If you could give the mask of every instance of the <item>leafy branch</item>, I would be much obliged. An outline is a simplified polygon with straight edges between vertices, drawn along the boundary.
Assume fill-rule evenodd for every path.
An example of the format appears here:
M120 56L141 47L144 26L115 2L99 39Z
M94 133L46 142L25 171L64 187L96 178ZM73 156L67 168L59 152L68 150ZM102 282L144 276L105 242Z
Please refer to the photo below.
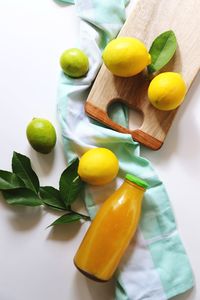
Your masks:
M7 203L11 205L36 206L46 206L52 209L63 211L66 213L60 217L47 227L59 224L63 224L75 222L82 220L90 220L90 217L82 214L71 209L71 204L77 200L84 187L84 183L79 176L77 171L79 162L78 158L74 159L62 173L59 182L59 190L51 186L40 186L39 179L37 175L32 168L30 159L24 155L13 151L12 164L12 172L0 170L0 189Z

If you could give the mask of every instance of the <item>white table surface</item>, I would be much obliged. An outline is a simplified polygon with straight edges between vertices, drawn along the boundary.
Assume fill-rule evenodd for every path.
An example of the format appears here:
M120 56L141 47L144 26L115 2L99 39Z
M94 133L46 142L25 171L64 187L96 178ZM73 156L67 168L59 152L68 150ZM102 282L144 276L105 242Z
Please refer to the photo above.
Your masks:
M74 6L59 5L52 0L35 0L31 1L23 0L0 0L0 106L0 169L10 170L12 153L14 150L30 157L43 185L52 185L57 187L60 174L65 169L65 162L59 128L56 117L56 93L59 70L59 57L63 50L75 46L79 30L79 23ZM76 224L57 227L53 230L45 228L59 215L50 211L41 210L37 208L18 208L8 207L0 195L0 300L93 300L109 300L114 299L114 290L113 283L99 284L88 280L76 271L72 261L74 254L87 227L87 223L81 227ZM200 182L200 76L198 76L179 111L167 137L164 145L158 152L142 149L142 155L150 159L167 188L172 203L180 234L191 262L196 280L196 288L183 296L179 296L175 300L200 300L200 236L199 232L200 208L199 186ZM27 124L34 117L43 117L52 121L56 127L58 135L58 140L54 153L47 155L40 155L30 148L26 139L25 132Z

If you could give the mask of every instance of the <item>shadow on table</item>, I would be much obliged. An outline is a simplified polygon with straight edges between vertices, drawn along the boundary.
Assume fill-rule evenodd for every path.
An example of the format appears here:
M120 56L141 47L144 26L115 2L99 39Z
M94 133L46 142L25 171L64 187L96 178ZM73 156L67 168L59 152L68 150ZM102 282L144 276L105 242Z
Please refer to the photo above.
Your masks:
M5 209L9 210L8 220L14 228L15 230L22 231L30 230L31 229L38 224L42 217L42 208L40 207L14 206L8 205L3 197L3 196L0 192L0 205L4 207Z
M194 287L193 289L188 291L185 293L175 297L171 298L171 300L191 300L196 299L195 294L196 296L196 291Z
M77 299L81 299L85 298L85 300L88 294L90 295L90 299L100 300L104 299L105 300L110 300L114 299L115 291L115 283L114 279L109 281L105 283L96 282L87 278L77 270L74 280L74 289L77 295ZM75 287L78 287L76 286L80 287L77 290Z
M37 163L37 169L38 170L39 167L39 172L37 171L37 173L38 175L38 173L42 173L45 175L49 174L53 168L54 167L55 157L55 149L54 149L48 154L42 154L37 152L33 149L30 147L29 146L28 153L29 151L28 156L29 158L36 163Z
M68 241L73 239L76 235L80 229L82 224L80 223L82 222L78 222L76 223L66 224L56 225L52 227L47 237L48 240L61 241Z

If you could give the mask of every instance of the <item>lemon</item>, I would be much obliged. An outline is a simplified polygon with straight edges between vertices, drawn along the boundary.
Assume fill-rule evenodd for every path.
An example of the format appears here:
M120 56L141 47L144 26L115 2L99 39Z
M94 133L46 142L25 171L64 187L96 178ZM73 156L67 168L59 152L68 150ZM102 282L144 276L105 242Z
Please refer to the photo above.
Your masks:
M92 185L101 185L106 184L112 181L117 175L119 169L119 165L118 160L114 153L111 151L105 148L95 148L86 152L80 159L78 169L78 173L82 180Z
M77 48L71 48L69 49L64 51L61 56L60 59L60 65L65 74L66 74L71 77L78 78L84 76L87 72L89 68L89 62L88 58L85 53L81 50Z
M27 138L30 144L33 148L35 150L41 153L46 154L51 152L54 147L56 143L56 133L55 129L52 124L48 120L41 118L33 118L33 119L28 125L26 131Z
M115 39L108 43L103 52L103 60L107 68L115 75L123 77L130 77L137 74L142 71L145 67L151 63L151 57L146 48L144 44L139 40L135 38L129 37L119 37Z
M179 73L171 72L165 72L156 76L151 82L148 89L148 97L152 105L158 109L167 111L175 109L181 104L184 99L185 94L187 89L186 84L182 77Z

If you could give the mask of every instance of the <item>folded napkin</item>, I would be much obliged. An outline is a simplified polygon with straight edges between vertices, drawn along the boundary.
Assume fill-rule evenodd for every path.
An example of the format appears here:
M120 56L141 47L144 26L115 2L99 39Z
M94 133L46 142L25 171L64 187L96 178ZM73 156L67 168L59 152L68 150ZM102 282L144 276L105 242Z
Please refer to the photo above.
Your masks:
M184 292L193 286L193 274L186 254L178 233L172 210L165 187L156 174L150 162L140 156L140 145L128 134L121 134L105 127L87 117L84 111L84 104L89 90L102 62L101 51L109 41L117 35L125 20L125 8L128 2L124 0L75 0L78 15L81 19L79 43L75 46L82 48L88 56L90 63L90 70L85 78L77 79L69 78L61 72L59 84L58 103L58 113L61 126L65 153L68 161L76 156L80 156L86 151L93 147L104 147L113 151L119 159L120 167L119 177L110 184L99 187L93 187L87 186L85 198L86 206L91 217L94 217L99 205L122 183L122 179L126 173L131 173L142 178L148 182L150 187L146 192L143 202L141 219L135 239L130 244L126 253L119 266L117 274L115 300L164 300ZM127 113L122 105L118 105L113 113L113 118L119 123L126 125L128 120ZM71 3L74 1L64 0L62 2Z

